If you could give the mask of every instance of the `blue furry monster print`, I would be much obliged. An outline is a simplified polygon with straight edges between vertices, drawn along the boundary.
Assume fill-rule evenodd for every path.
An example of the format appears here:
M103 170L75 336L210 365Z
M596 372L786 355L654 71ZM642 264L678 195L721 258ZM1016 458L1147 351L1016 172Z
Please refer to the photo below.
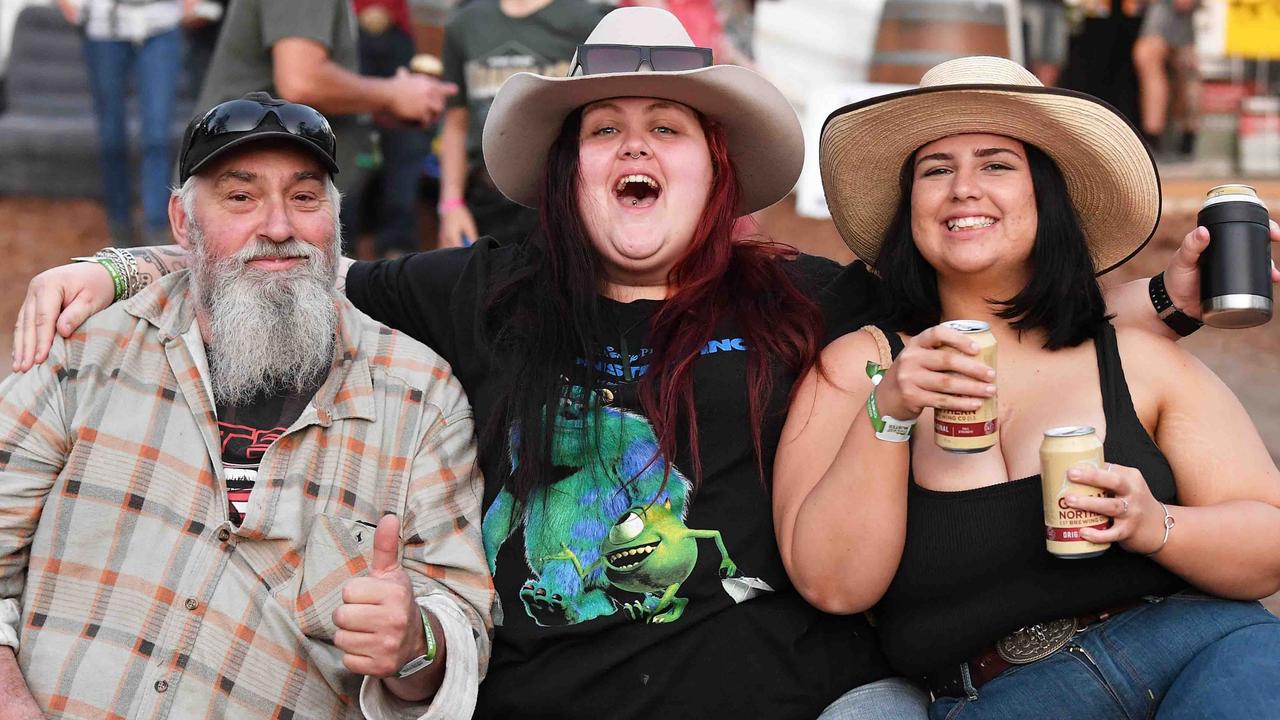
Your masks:
M553 430L552 457L554 464L570 473L520 504L505 485L483 517L483 541L491 573L495 571L499 547L523 525L525 559L531 574L519 593L527 614L541 627L576 624L616 613L618 605L605 591L611 586L598 563L603 540L619 516L635 504L670 502L672 514L684 520L689 481L673 466L663 486L665 459L658 454L657 439L646 417L607 405L614 397L609 389L588 392L574 385L560 400ZM572 558L595 570L580 577ZM515 428L511 434L513 469L519 433Z

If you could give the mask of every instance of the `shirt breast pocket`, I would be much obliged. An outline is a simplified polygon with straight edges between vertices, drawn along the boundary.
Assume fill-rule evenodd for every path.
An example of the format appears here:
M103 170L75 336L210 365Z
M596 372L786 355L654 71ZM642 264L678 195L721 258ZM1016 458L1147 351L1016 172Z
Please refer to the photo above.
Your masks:
M368 574L372 556L374 527L351 519L319 513L315 517L305 543L301 549L302 559L297 571L291 579L271 592L280 603L291 610L303 634L317 640L332 641L337 629L332 620L332 614L342 603L342 590L348 580Z

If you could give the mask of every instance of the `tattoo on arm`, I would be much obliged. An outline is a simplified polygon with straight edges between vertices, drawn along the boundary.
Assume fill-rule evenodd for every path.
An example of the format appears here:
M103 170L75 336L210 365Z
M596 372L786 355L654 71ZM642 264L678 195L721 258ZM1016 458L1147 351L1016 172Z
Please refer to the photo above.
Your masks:
M188 267L189 263L189 254L183 248L166 246L153 248L135 248L130 251L139 265L140 274L154 279Z

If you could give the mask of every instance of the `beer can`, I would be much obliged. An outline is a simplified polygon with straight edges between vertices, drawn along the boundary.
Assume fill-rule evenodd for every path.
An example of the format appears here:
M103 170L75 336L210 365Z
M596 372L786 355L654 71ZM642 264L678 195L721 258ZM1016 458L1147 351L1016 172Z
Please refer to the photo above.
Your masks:
M1101 497L1106 494L1103 489L1071 482L1067 476L1067 471L1080 463L1100 468L1103 463L1103 446L1092 427L1084 426L1069 426L1046 430L1040 449L1042 492L1046 543L1049 553L1061 558L1078 559L1098 556L1110 547L1110 543L1091 543L1080 538L1080 530L1087 527L1101 530L1110 527L1112 519L1107 516L1072 508L1065 504L1065 496Z
M997 397L993 396L984 400L980 408L974 411L934 409L934 431L935 443L944 450L960 453L976 453L985 451L999 442ZM978 345L979 351L976 359L991 368L996 369L996 340L987 322L972 320L955 320L941 323L945 326L963 333Z
M1241 184L1219 185L1209 191L1197 218L1197 224L1208 228L1211 241L1199 260L1201 285L1201 309L1204 322L1218 328L1245 328L1264 324L1270 320L1273 308L1272 287L1270 276L1271 254L1268 210L1253 187Z

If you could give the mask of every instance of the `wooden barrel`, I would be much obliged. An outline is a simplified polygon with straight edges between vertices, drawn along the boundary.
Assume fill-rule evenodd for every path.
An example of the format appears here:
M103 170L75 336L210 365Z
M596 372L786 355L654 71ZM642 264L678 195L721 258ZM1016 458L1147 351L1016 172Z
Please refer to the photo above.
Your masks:
M991 55L1010 58L1008 9L1005 3L994 0L885 0L869 74L871 82L916 84L928 69L944 61L971 55Z

